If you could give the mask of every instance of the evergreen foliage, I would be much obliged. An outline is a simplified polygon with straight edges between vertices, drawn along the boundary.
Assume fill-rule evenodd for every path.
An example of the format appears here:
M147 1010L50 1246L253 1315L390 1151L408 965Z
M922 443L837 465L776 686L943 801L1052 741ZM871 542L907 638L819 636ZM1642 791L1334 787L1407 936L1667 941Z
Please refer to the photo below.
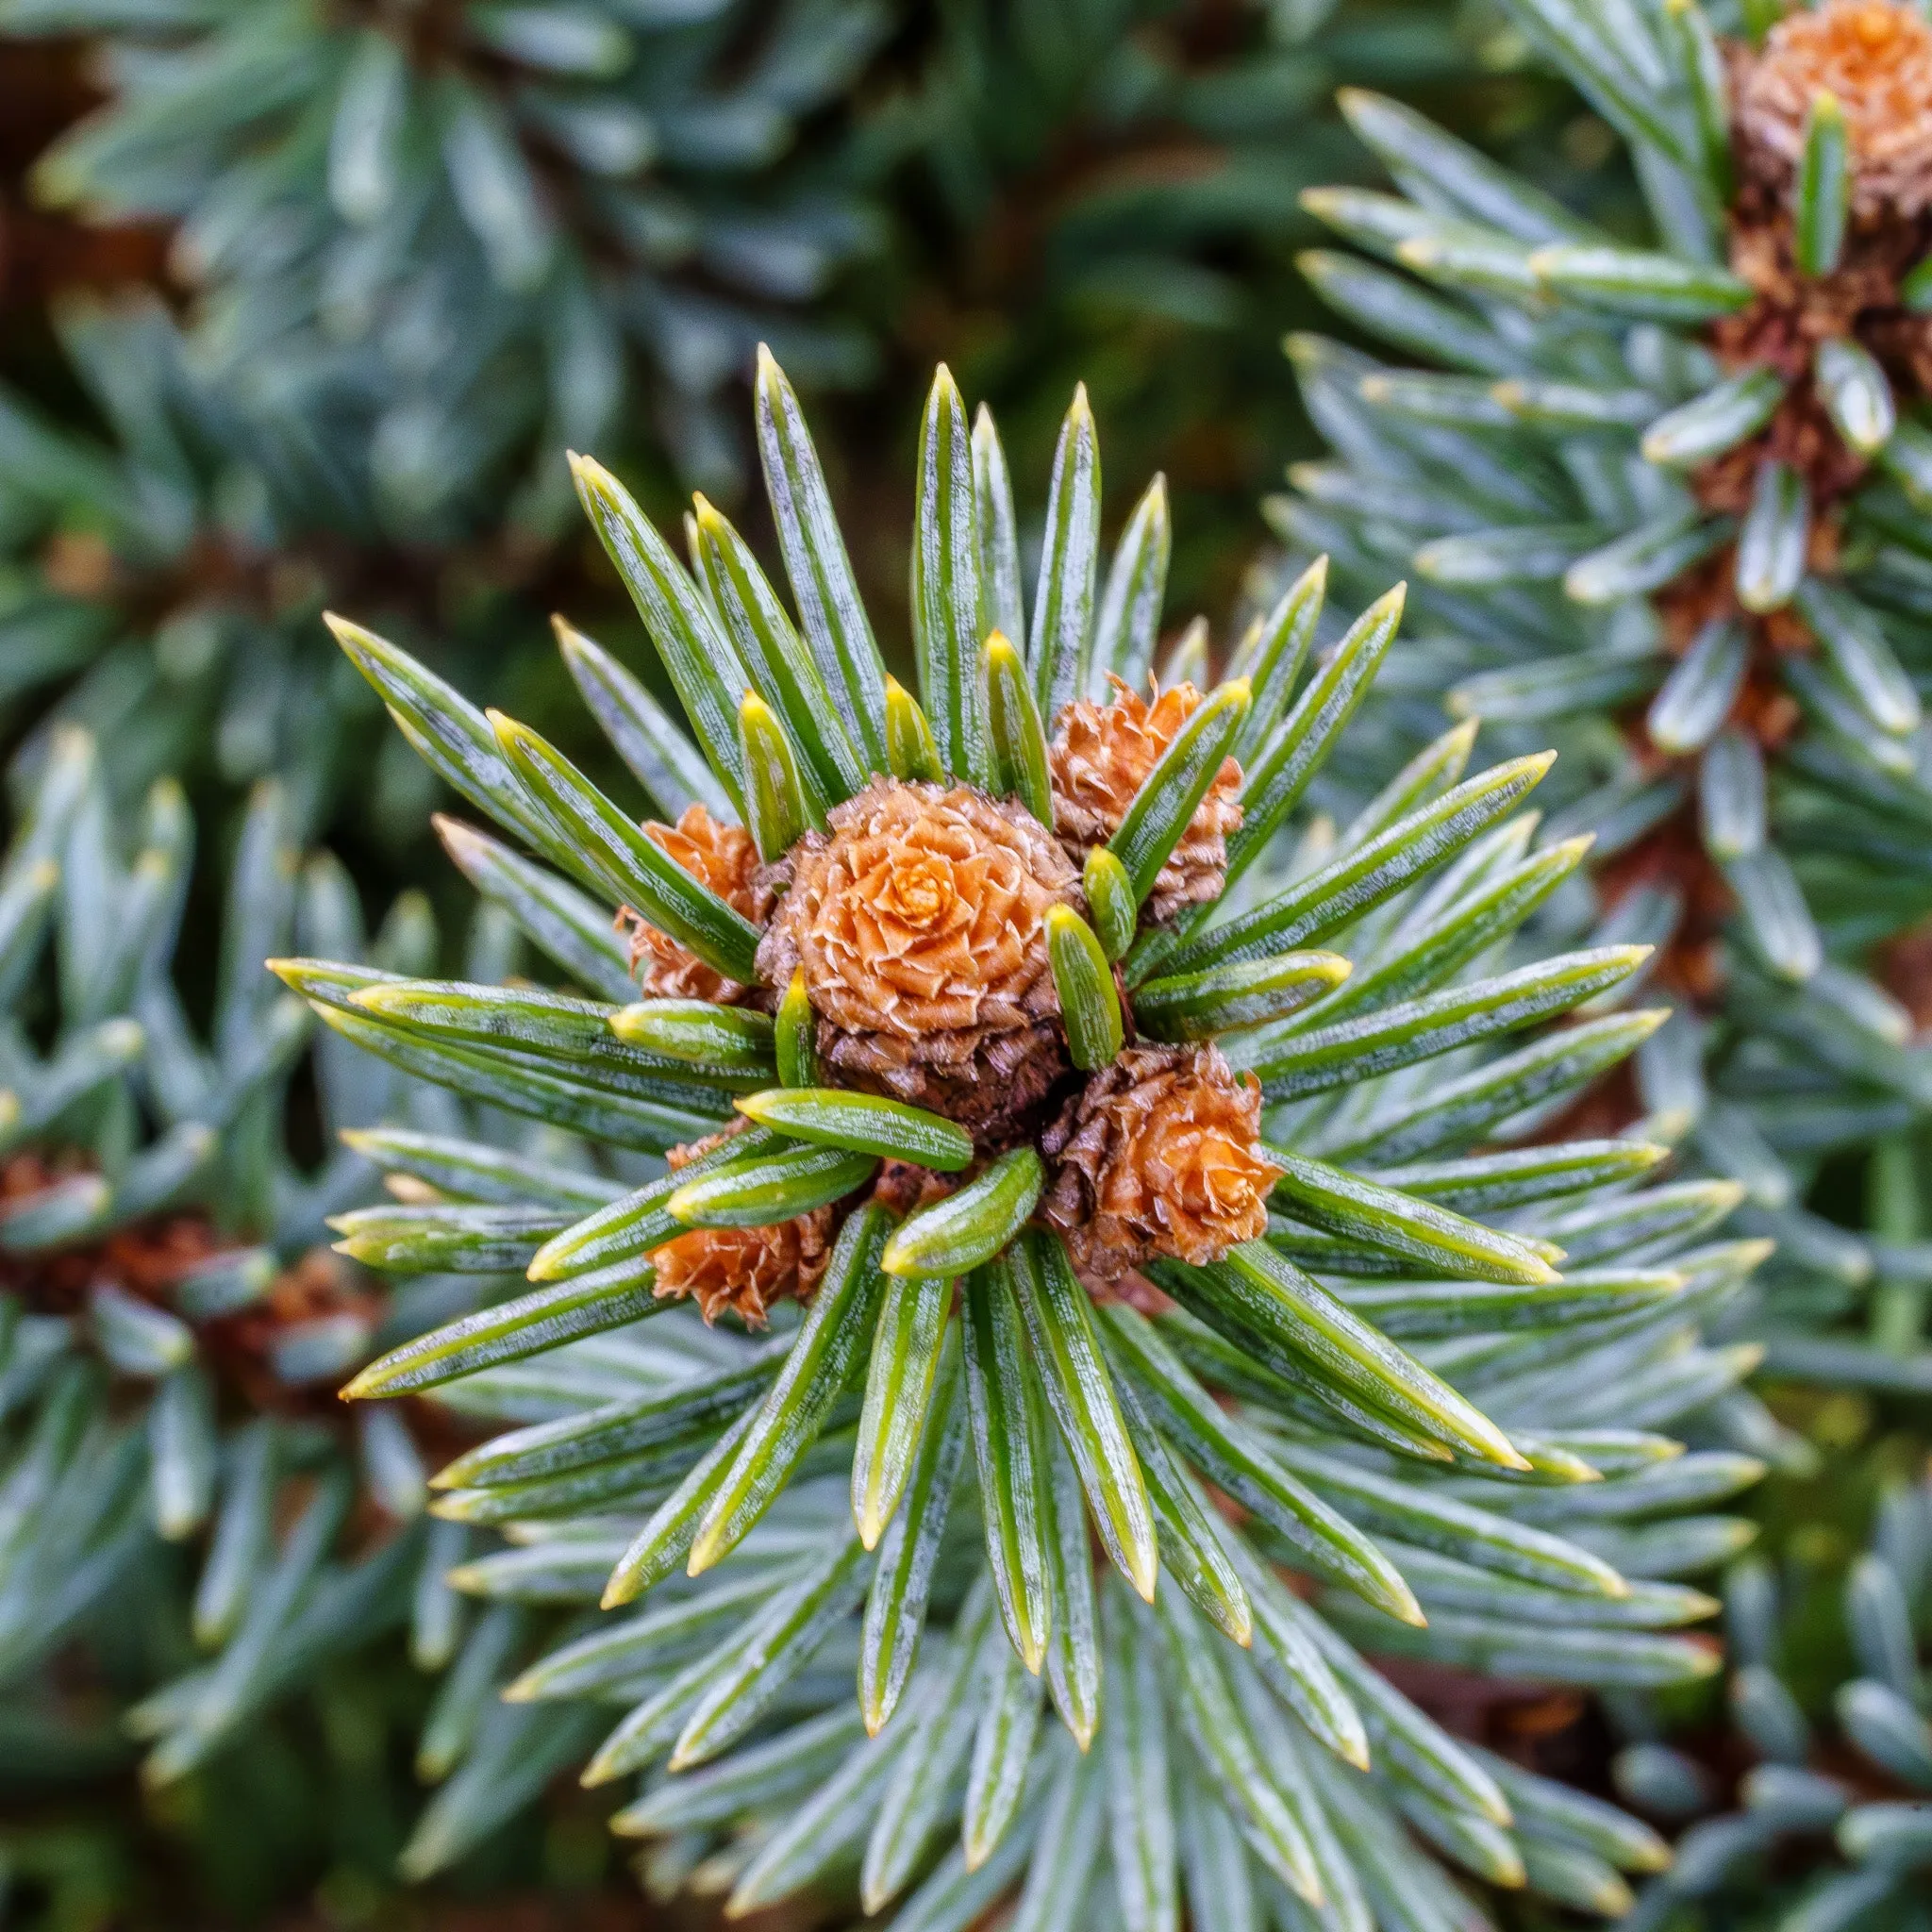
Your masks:
M1735 1915L1801 1932L1910 1924L1922 1901L1932 1807L1932 1732L1924 1716L1927 1573L1932 1555L1932 1487L1922 1477L1886 1480L1879 1490L1869 1545L1828 1566L1795 1557L1776 1566L1756 1555L1733 1566L1724 1582L1729 1717L1752 1762L1737 1785L1738 1808L1701 1818L1685 1832L1671 1873L1653 1884L1627 1923L1636 1928L1695 1927L1735 1922ZM1634 1700L1620 1712L1641 1734L1613 1762L1614 1778L1626 1800L1659 1817L1681 1818L1711 1807L1710 1773L1657 1736L1656 1713ZM1836 1854L1818 1871L1821 1840ZM1842 1469L1833 1493L1844 1495Z
M312 619L321 604L358 608L413 642L434 634L451 664L495 665L528 630L536 593L577 607L606 593L574 551L563 445L613 447L654 486L679 473L729 505L744 485L749 445L730 425L760 337L819 392L931 361L930 337L965 346L968 375L1044 453L1074 375L1092 365L1141 463L1165 462L1195 536L1175 565L1189 594L1224 594L1271 441L1292 431L1292 397L1268 379L1292 237L1307 227L1292 195L1345 160L1332 117L1309 122L1338 71L1429 78L1468 65L1468 25L1399 11L1340 24L1143 0L888 10L864 0L808 0L772 10L703 0L665 9L470 7L348 13L308 7L3 8L0 32L88 35L88 65L108 97L42 155L25 187L70 254L124 242L135 264L167 248L166 310L138 288L86 297L53 274L36 291L64 368L20 358L32 390L0 408L0 535L9 561L0 704L125 741L113 773L129 799L164 769L203 791L273 772L288 779L301 824L387 842L421 814L406 762L362 763L363 713ZM908 425L888 398L865 403L847 465L896 457ZM904 570L891 545L861 544L856 563L869 587Z
M1870 1346L1841 1337L1823 1352L1787 1333L1875 1275L1872 1248L1803 1207L1824 1158L1909 1132L1929 1097L1909 955L1874 955L1926 908L1910 826L1928 823L1921 696L1927 637L1915 575L1932 549L1909 452L1916 447L1915 194L1780 150L1765 99L1802 82L1813 33L1882 42L1872 66L1826 70L1862 120L1858 154L1876 153L1890 75L1901 91L1890 153L1926 138L1913 112L1924 25L1906 7L1826 8L1774 29L1686 7L1619 9L1617 31L1564 0L1511 0L1511 19L1624 140L1650 226L1635 245L1578 215L1394 101L1357 92L1344 108L1398 192L1319 191L1306 204L1356 249L1305 258L1311 282L1356 329L1434 365L1417 370L1313 337L1290 342L1305 397L1335 457L1293 471L1300 495L1274 507L1293 543L1326 550L1351 587L1411 566L1424 637L1399 667L1398 741L1446 691L1448 709L1575 753L1572 789L1545 834L1595 833L1594 897L1573 908L1584 931L1659 945L1655 982L1680 1008L1639 1061L1639 1091L1652 1128L1749 1192L1747 1226L1781 1241L1762 1332L1779 1364L1891 1387L1923 1388L1927 1359L1895 1305ZM1807 236L1849 208L1854 215L1837 254Z
M903 394L943 355L965 387L993 407L1018 459L1047 459L1066 393L1083 379L1108 421L1110 448L1133 475L1165 471L1176 513L1175 602L1219 608L1234 591L1233 565L1252 547L1252 501L1285 449L1303 446L1307 433L1275 358L1284 315L1313 312L1292 256L1312 231L1296 192L1360 165L1329 99L1339 80L1423 91L1448 100L1491 56L1492 22L1466 6L1225 7L1158 0L958 0L930 11L938 28L918 52L910 83L882 98L873 125L905 158L891 179L892 242L879 263L885 301L873 304Z
M1420 8L1365 0L587 0L322 8L302 0L0 0L0 30L59 82L0 137L0 708L15 827L0 862L0 1912L52 1926L258 1917L307 1888L330 1924L603 1870L616 1849L666 1910L853 1916L882 1926L1433 1932L1596 1915L1653 1932L1924 1932L1928 1851L1925 1102L1932 350L1932 28L1906 0L1507 0ZM442 785L474 815L433 822L477 908L453 949L414 891L363 931ZM1330 448L1264 507L1286 553L1243 575L1255 478L1305 431L1274 350L1283 326L1304 408ZM841 432L829 479L771 342ZM1569 1725L1548 1752L1492 1714L1529 1698ZM1097 412L1115 471L1163 471L1132 504L1103 491ZM672 541L653 516L672 481L704 486ZM1242 587L1232 629L1165 618ZM917 442L910 542L883 515ZM630 660L620 585L656 648ZM1618 1735L1606 1780L1570 1746Z
M1164 1297L1075 1274L1102 1265L1098 1211L1064 1212L1065 1143L1039 1127L1023 1067L987 1112L957 1085L927 1084L923 1108L882 1095L837 1001L853 990L807 953L789 990L758 988L792 898L760 932L532 732L466 701L383 640L343 621L336 630L405 736L516 844L452 821L443 838L462 869L566 976L566 989L408 978L313 958L276 968L343 1038L475 1108L459 1132L358 1135L406 1204L337 1223L354 1256L404 1271L473 1271L502 1283L475 1314L391 1351L347 1392L361 1401L426 1392L508 1427L433 1479L443 1520L501 1528L510 1545L456 1573L499 1604L581 1606L510 1643L499 1616L452 1677L503 1688L405 1857L436 1870L485 1837L573 1750L592 1784L646 1774L617 1827L656 1839L653 1885L728 1890L738 1909L832 1879L874 1909L904 1897L897 1924L960 1926L1017 1887L1024 1924L1074 1924L1112 1892L1129 1924L1174 1924L1184 1886L1251 1922L1460 1923L1468 1907L1402 1822L1465 1871L1613 1914L1665 1853L1635 1822L1458 1744L1370 1668L1357 1647L1559 1682L1665 1685L1707 1675L1710 1650L1674 1632L1713 1607L1671 1578L1750 1525L1706 1514L1682 1537L1654 1516L1717 1507L1762 1466L1723 1449L1686 1454L1674 1429L1714 1404L1757 1358L1705 1346L1762 1243L1711 1241L1740 1191L1732 1183L1656 1181L1662 1149L1532 1137L1590 1079L1656 1028L1656 1012L1616 1012L1554 1032L1539 1025L1623 984L1641 950L1534 958L1509 937L1584 854L1525 857L1541 758L1461 776L1474 734L1453 729L1335 836L1295 823L1318 770L1395 636L1400 598L1383 599L1319 668L1305 654L1322 599L1318 571L1257 624L1091 858L1083 947L1048 946L1058 1006L1045 1112L1213 1037L1259 1080L1266 1116L1262 1237L1175 1254L1181 1195L1140 1255ZM765 865L806 884L852 819L864 736L883 734L890 777L855 800L878 823L893 799L1067 783L1066 731L1101 673L1143 671L1158 633L1162 549L1135 518L1103 578L1087 497L1100 487L1084 398L1068 413L1029 625L1007 533L1013 527L998 434L941 371L927 404L913 552L918 697L885 680L801 417L774 363L760 377L760 445L800 628L714 513L700 510L701 588L611 476L577 462L579 486L708 755L678 735L614 660L561 625L566 658L614 743L685 836L741 803ZM1225 861L1230 884L1135 937L1130 906L1174 851L1228 745L1257 745ZM490 1131L518 1114L574 1137L577 1159L541 1168ZM875 907L907 899L932 862L887 850ZM711 1003L653 991L654 974L703 970ZM801 1257L831 1245L800 1318ZM609 938L619 900L656 931Z
M329 580L341 575L342 539L374 535L347 505L305 500L279 450L257 434L197 371L176 326L158 303L133 300L111 307L71 301L59 311L59 343L108 426L104 436L73 426L15 393L0 392L0 523L8 551L0 705L33 724L14 756L23 774L38 769L55 734L76 726L115 747L101 774L117 801L130 806L164 772L237 787L275 774L283 783L298 825L312 826L336 803L358 692L319 657L312 641Z
M112 218L155 218L174 225L175 259L203 291L196 343L211 376L269 423L295 422L305 460L413 538L438 524L486 517L529 470L532 450L608 436L623 409L648 408L683 467L707 479L720 472L714 396L762 334L775 333L822 374L852 373L855 341L795 313L873 239L873 220L833 151L814 153L808 124L843 96L890 22L874 0L799 0L765 9L720 0L647 7L481 4L334 11L298 0L125 7L8 0L0 25L16 33L102 33L110 99L38 163L42 196Z
M418 1666L440 1669L458 1641L462 1605L441 1579L463 1539L425 1518L427 1467L402 1410L343 1418L332 1386L375 1345L441 1317L448 1284L380 1301L356 1269L326 1253L324 1216L369 1197L375 1171L346 1146L318 1161L292 1153L284 1129L291 1081L304 1086L330 1133L376 1117L408 1117L409 1100L390 1074L325 1036L311 1054L308 1015L260 969L260 958L298 941L361 956L364 937L354 888L333 858L301 856L282 792L264 783L243 817L221 902L193 885L195 830L179 787L160 779L134 809L116 809L95 741L73 726L52 737L0 869L0 1780L11 1808L4 1856L20 1911L44 1892L52 1917L125 1907L140 1886L120 1847L61 1813L66 1793L133 1778L194 1844L212 1905L259 1910L375 1807L328 1807L325 1773L277 1738L280 1715L319 1690L344 1711L371 1647L408 1627ZM436 942L421 900L402 901L370 950L393 970L426 966ZM184 992L212 974L215 1002L205 1028L184 1012ZM367 1857L378 1871L400 1844L403 1824L377 1828ZM178 960L206 932L219 941L208 967Z

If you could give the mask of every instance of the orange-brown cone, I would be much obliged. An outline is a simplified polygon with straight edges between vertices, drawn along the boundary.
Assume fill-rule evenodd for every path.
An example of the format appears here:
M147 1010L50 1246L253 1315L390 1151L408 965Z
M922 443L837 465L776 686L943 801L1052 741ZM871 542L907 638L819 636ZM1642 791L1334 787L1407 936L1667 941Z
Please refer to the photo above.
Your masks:
M680 867L755 924L761 924L769 910L774 891L763 875L758 853L750 834L741 827L716 823L703 805L694 803L682 813L675 827L646 821L643 832ZM727 1005L741 1001L751 990L724 976L672 938L654 929L627 906L618 915L619 928L629 930L630 964L644 996L688 998Z
M1852 153L1852 216L1862 223L1890 216L1911 221L1932 208L1932 25L1900 0L1836 0L1822 8L1795 8L1770 32L1760 51L1733 50L1734 119L1746 171L1781 188L1794 177L1813 101L1821 91L1834 95L1844 115Z
M753 1327L764 1327L771 1305L784 1299L808 1300L826 1266L833 1235L833 1210L826 1206L785 1223L769 1226L691 1229L656 1250L651 1257L658 1271L654 1292L659 1298L695 1298L707 1324L730 1309Z
M1081 699L1062 708L1049 753L1056 834L1077 864L1093 846L1105 844L1118 829L1147 775L1202 700L1201 692L1185 681L1155 695L1151 704L1114 677L1114 699L1105 706ZM1155 924L1164 923L1188 907L1216 900L1224 883L1227 838L1240 826L1242 812L1235 798L1242 780L1240 765L1230 757L1224 763L1149 893L1144 915Z
M808 1300L825 1270L834 1235L834 1208L829 1205L769 1226L694 1228L658 1247L650 1257L658 1274L653 1293L659 1298L695 1298L708 1324L728 1309L755 1327L764 1327L771 1305L784 1299ZM668 1163L675 1171L720 1144L748 1124L741 1122L718 1134L669 1152Z
M1043 1152L1057 1164L1041 1212L1061 1232L1078 1271L1095 1282L1114 1281L1157 1255L1202 1265L1267 1232L1267 1197L1280 1172L1259 1147L1260 1091L1252 1075L1236 1076L1216 1046L1132 1046L1088 1083L1041 1141Z
M1076 898L1076 874L1054 841L1026 812L965 788L880 779L830 813L827 834L808 833L792 853L793 877L758 949L758 972L767 985L785 986L799 968L819 1024L818 1053L842 1081L935 1109L974 1128L1009 1118L1040 1100L1065 1067L1044 932L1047 910Z

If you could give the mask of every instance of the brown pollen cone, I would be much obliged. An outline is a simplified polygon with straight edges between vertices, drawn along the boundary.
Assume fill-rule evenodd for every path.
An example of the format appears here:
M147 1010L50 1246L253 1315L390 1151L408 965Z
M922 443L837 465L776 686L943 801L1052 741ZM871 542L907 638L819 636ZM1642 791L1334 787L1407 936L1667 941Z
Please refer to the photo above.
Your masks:
M285 1385L275 1367L275 1345L286 1331L345 1314L360 1317L373 1329L383 1308L379 1296L370 1291L368 1277L342 1258L320 1248L307 1251L278 1275L260 1299L202 1326L200 1332L204 1352L222 1378L242 1390L250 1407L258 1411L339 1415L341 1407L331 1379L315 1385Z
M658 1298L694 1298L708 1324L728 1308L753 1327L763 1328L771 1305L782 1299L808 1300L827 1266L834 1235L834 1208L828 1204L788 1221L767 1226L692 1228L655 1249L650 1257L658 1273L653 1291ZM674 1172L714 1148L740 1129L734 1127L670 1151L666 1159Z
M792 851L793 881L774 909L757 959L766 984L784 987L800 968L818 1022L820 1057L849 1083L936 1110L976 1131L992 1130L1039 1102L1065 1068L1045 935L1046 911L1076 898L1076 875L1052 838L1026 812L969 789L884 779L831 810L827 834L808 833Z
M1806 122L1818 92L1831 93L1843 112L1852 158L1852 214L1860 223L1887 215L1911 220L1932 209L1932 26L1912 8L1894 0L1836 0L1822 8L1795 8L1769 33L1760 50L1738 49L1733 52L1734 122L1748 170L1781 185L1793 175L1803 152Z
M1915 1033L1923 1035L1932 1028L1932 920L1924 920L1887 942L1879 954L1880 981L1908 1013Z
M1710 323L1704 337L1726 372L1771 369L1787 386L1776 410L1759 433L1692 472L1688 481L1706 511L1740 518L1749 510L1766 464L1783 464L1802 478L1810 512L1807 569L1821 579L1837 575L1843 539L1841 507L1865 480L1870 465L1833 423L1812 373L1821 343L1852 341L1874 357L1902 405L1932 393L1932 320L1908 311L1900 296L1903 279L1932 248L1932 29L1912 8L1886 0L1833 0L1830 6L1791 10L1759 46L1727 44L1738 187L1729 213L1729 266L1756 293L1746 308ZM1802 728L1802 715L1780 673L1779 659L1816 648L1809 628L1793 607L1759 613L1743 609L1735 591L1736 548L1728 544L1661 589L1654 599L1672 653L1681 656L1712 620L1741 622L1749 639L1748 672L1725 723L1774 754ZM1731 890L1683 812L1610 866L1609 892L1664 879L1684 897L1685 914L1656 976L1674 992L1706 1003L1721 991L1720 929L1735 904ZM1850 218L1835 267L1820 275L1802 270L1796 258L1792 202L1807 123L1820 93L1830 93L1843 114L1851 155ZM1640 758L1652 768L1674 762L1632 724Z
M1824 275L1807 275L1796 265L1790 212L1763 184L1746 180L1732 209L1729 253L1731 269L1757 292L1748 307L1709 325L1708 343L1727 371L1770 367L1785 380L1788 391L1764 431L1692 474L1691 485L1707 509L1735 515L1747 508L1759 468L1766 459L1787 463L1804 477L1814 512L1814 533L1827 528L1830 513L1866 476L1867 460L1843 441L1817 392L1811 368L1820 343L1829 340L1856 341L1877 359L1896 393L1907 398L1932 392L1932 320L1906 309L1899 292L1903 277L1932 246L1932 216L1908 222L1884 220L1848 233L1840 265Z
M1821 342L1853 340L1874 355L1903 399L1932 393L1932 320L1907 311L1899 296L1902 280L1932 248L1932 28L1912 8L1886 0L1837 0L1827 8L1791 10L1758 48L1728 45L1738 189L1730 213L1729 265L1757 293L1749 307L1710 325L1708 341L1727 369L1771 368L1789 385L1785 399L1763 432L1694 475L1693 487L1707 508L1735 515L1745 508L1763 461L1786 462L1805 479L1817 532L1835 541L1831 512L1863 480L1867 461L1842 441L1815 390L1811 364ZM1807 119L1820 93L1830 93L1842 111L1851 152L1850 219L1838 262L1827 274L1807 274L1794 258L1792 199Z
M1041 1141L1041 1151L1057 1165L1040 1211L1063 1235L1077 1270L1092 1282L1113 1282L1157 1255L1202 1265L1267 1232L1267 1198L1281 1170L1266 1158L1259 1145L1260 1089L1253 1075L1235 1075L1218 1047L1209 1043L1191 1046L1137 1046L1126 1050L1074 1097Z
M1163 692L1155 682L1151 704L1114 676L1114 698L1105 706L1082 699L1062 708L1049 752L1056 834L1077 865L1090 848L1107 843L1118 829L1146 777L1203 699L1193 685L1183 681ZM1226 758L1155 883L1142 916L1152 924L1166 923L1186 908L1217 899L1224 882L1227 838L1240 827L1242 813L1236 800L1242 777L1239 763Z
M176 1280L229 1245L204 1215L190 1210L146 1217L103 1239L48 1252L0 1255L0 1291L18 1295L31 1312L67 1315L84 1307L90 1291L96 1285L111 1285L138 1298L162 1304ZM64 1180L90 1171L90 1163L79 1154L53 1155L26 1148L0 1159L0 1211L13 1212Z
M642 827L646 835L681 868L756 924L763 923L774 892L761 874L761 861L751 835L741 827L716 823L702 803L687 807L675 827L649 821ZM618 915L619 929L628 929L631 968L645 997L690 998L724 1005L740 1004L752 990L724 976L672 938L654 929L627 906Z

